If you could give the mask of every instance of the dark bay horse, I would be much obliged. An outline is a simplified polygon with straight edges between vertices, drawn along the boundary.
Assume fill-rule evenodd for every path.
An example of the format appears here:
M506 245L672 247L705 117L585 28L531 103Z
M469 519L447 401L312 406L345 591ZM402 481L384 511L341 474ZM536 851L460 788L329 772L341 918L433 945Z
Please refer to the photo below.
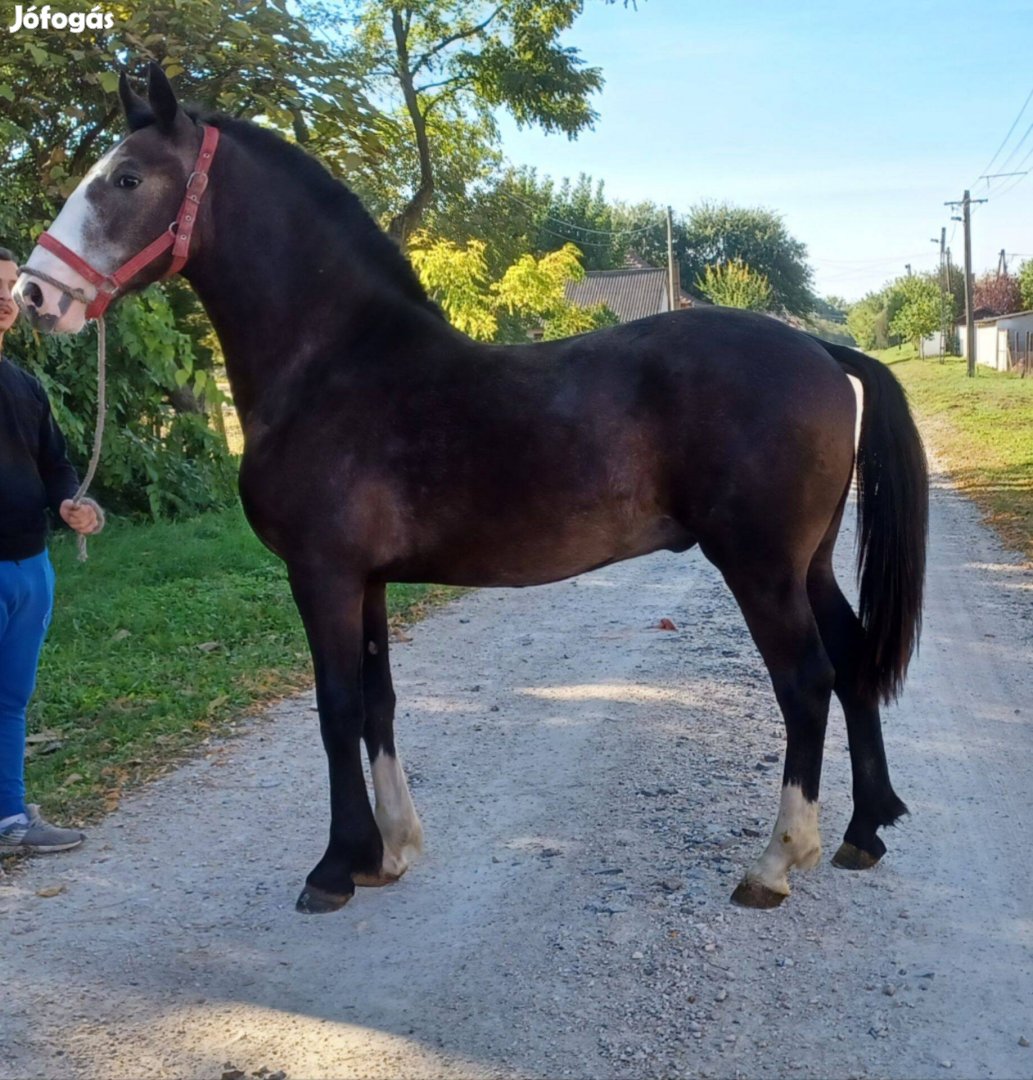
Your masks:
M826 344L765 316L714 307L663 315L561 341L521 346L480 345L450 327L427 297L407 262L347 189L302 150L249 122L182 110L161 69L152 65L147 99L120 85L130 134L90 171L33 253L17 285L17 300L36 327L74 333L113 296L182 269L204 303L220 338L246 441L239 484L245 512L259 537L284 560L313 655L321 733L330 764L330 843L299 896L299 910L322 913L344 905L358 886L397 880L421 843L421 830L395 749L384 586L391 581L427 581L470 586L523 586L549 582L660 549L682 552L697 544L730 586L769 672L787 731L782 797L770 844L748 870L732 898L748 906L773 906L789 894L788 871L819 859L818 796L827 713L833 690L845 711L852 765L854 812L834 863L854 870L873 866L886 850L877 832L907 810L890 785L878 706L899 692L919 633L927 522L927 473L922 447L901 389L886 367L852 349ZM865 400L858 455L860 615L855 615L832 575L832 552L854 471L855 399L846 372L861 380ZM363 740L371 762L376 806L370 807L359 757Z

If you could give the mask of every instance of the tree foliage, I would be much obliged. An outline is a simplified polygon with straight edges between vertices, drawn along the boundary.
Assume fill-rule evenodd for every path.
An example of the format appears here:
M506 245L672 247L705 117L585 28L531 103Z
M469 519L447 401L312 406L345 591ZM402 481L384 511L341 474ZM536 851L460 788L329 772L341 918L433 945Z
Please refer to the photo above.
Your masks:
M115 15L111 30L90 30L78 35L47 29L13 37L0 56L0 184L0 242L24 258L91 164L124 133L116 82L119 69L149 60L159 61L184 95L236 115L261 115L271 124L314 142L344 122L356 133L353 142L375 142L375 114L358 92L348 70L280 0L246 0L230 5L203 0L118 0L105 6ZM108 316L114 416L97 484L112 508L159 514L186 514L227 498L226 453L198 415L177 415L173 402L196 410L199 399L217 407L221 399L208 372L215 358L208 344L210 328L195 298L183 284L165 286L186 336L174 330L169 306L159 290L138 301L124 301ZM86 375L94 369L95 349L91 334L72 339L35 338L23 331L8 337L8 345L45 381L66 430L73 458L82 464L87 456L97 391Z
M1019 279L1009 274L990 273L977 278L973 285L973 305L975 310L997 315L1004 315L1018 311L1023 308L1022 288Z
M382 158L357 179L357 186L389 219L389 231L403 243L423 224L427 212L465 194L468 184L484 179L498 162L498 132L493 110L503 107L523 126L535 126L573 138L597 119L589 99L603 85L600 70L586 65L576 49L561 44L560 35L571 27L583 10L583 0L514 0L500 5L478 0L413 0L402 6L394 0L345 0L354 34L339 40L337 48L351 70L362 71L365 92L385 106L380 135L386 147L387 177L381 171ZM306 17L325 27L340 17L321 0L311 0Z
M420 232L410 238L409 256L427 291L441 306L455 327L481 341L527 341L536 330L546 339L563 337L611 324L615 319L606 310L579 308L565 300L564 287L568 281L580 280L584 275L579 252L572 244L538 258L530 254L521 255L496 281L491 279L485 257L486 242L474 239L463 245Z
M160 289L152 288L121 301L117 317L108 324L107 416L100 468L91 490L112 511L158 518L187 516L230 503L234 495L233 468L223 442L199 413L176 412L169 398L169 388L192 383L203 398L206 392L222 402L209 373L196 370L189 336L177 330L171 305ZM75 337L41 337L19 322L6 338L4 347L42 380L57 419L80 463L85 461L92 443L96 411L97 374L95 333L91 332Z
M892 334L917 346L921 339L940 329L943 315L942 292L935 282L926 277L917 275L899 279L893 287L892 305L895 309L889 325Z
M705 266L703 274L696 280L696 287L713 303L724 306L757 311L768 311L772 297L772 289L769 281L764 275L756 272L740 259L734 259L727 262Z
M902 276L889 283L877 292L870 293L849 307L846 320L848 329L861 349L886 348L901 341L909 341L916 344L920 339L940 330L945 323L951 329L959 309L954 292L944 291L938 271L910 276ZM955 268L956 285L962 280L960 271Z
M851 306L847 315L847 327L860 349L867 350L886 346L879 343L878 320L880 315L885 309L885 299L882 293L869 293L862 299Z
M1021 306L1023 310L1033 310L1033 259L1027 259L1020 265L1017 275L1019 285Z
M704 202L690 209L686 216L674 216L672 240L683 289L702 296L698 283L708 265L721 265L738 259L769 280L771 288L770 311L806 317L814 305L806 246L790 235L781 216L761 207L740 207L725 203ZM624 208L626 228L638 228L631 245L646 261L655 266L667 266L667 242L663 208L647 203Z

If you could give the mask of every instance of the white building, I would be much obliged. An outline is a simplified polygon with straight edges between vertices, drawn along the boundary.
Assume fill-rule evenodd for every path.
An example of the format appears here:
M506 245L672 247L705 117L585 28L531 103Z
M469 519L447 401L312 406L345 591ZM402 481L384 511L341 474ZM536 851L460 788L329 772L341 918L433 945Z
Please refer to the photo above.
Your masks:
M1033 310L975 320L975 362L1000 371L1007 371L1029 363L1030 355L1033 350ZM967 357L967 345L964 323L957 327L962 355Z

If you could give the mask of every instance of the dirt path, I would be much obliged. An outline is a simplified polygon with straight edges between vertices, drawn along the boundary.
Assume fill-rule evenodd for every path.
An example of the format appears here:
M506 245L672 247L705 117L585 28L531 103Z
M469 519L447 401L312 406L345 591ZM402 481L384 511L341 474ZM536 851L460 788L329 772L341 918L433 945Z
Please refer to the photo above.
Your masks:
M887 743L895 780L914 815L888 836L890 854L873 873L853 875L822 866L796 878L794 896L774 913L736 910L726 902L743 865L764 843L776 809L783 736L767 681L725 588L700 555L659 555L540 590L474 593L415 628L411 644L395 647L400 743L428 835L428 850L406 880L389 890L365 890L338 915L306 919L292 910L303 877L321 851L326 824L325 769L310 699L300 699L123 805L74 856L34 861L0 886L3 925L0 1077L219 1078L226 1068L284 1070L289 1077L549 1076L1033 1077L1033 984L1033 904L1029 848L1033 830L1033 573L1002 553L963 500L935 490L926 637L903 704L887 713ZM828 854L837 846L849 812L849 778L841 713L834 706L825 775L823 825ZM675 621L678 632L653 630L661 616Z

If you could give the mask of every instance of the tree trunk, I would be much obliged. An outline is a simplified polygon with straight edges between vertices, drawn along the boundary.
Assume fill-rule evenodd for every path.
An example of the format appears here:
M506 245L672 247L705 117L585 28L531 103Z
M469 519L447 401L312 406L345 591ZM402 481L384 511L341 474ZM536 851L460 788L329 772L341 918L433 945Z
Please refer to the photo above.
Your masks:
M404 248L408 238L419 225L434 193L433 169L425 122L415 88L408 47L408 26L403 20L401 13L396 8L392 14L392 24L395 38L399 80L402 87L405 103L413 125L418 152L420 168L420 180L418 188L403 210L392 218L388 230L389 234Z

